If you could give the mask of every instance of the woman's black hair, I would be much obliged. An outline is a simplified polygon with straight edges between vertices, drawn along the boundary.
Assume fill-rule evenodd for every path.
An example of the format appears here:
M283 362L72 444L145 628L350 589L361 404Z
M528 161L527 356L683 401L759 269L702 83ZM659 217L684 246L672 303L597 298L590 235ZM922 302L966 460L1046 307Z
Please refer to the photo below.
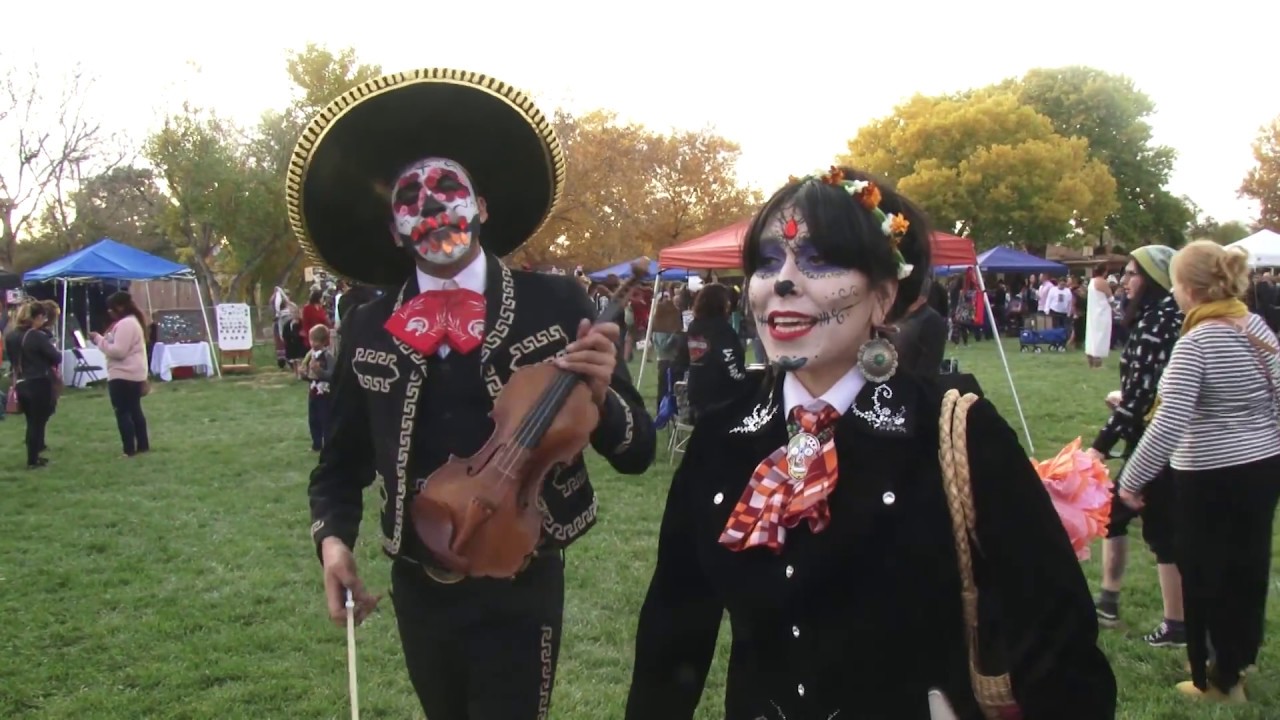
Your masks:
M1147 309L1167 297L1171 293L1151 277L1142 265L1131 259L1142 280L1142 284L1138 296L1129 298L1124 318L1124 325L1131 328L1136 326Z
M698 292L693 302L693 314L695 319L725 318L729 317L729 306L732 300L732 295L730 289L724 285L712 283L703 286Z
M316 290L311 292L309 300L309 304L320 304L322 300L323 296L321 291Z
M125 291L118 291L108 296L106 304L109 309L116 310L119 317L121 318L126 315L130 315L136 318L142 328L147 328L147 322L144 315L134 302L130 294Z
M881 221L842 187L812 179L799 183L790 183L777 191L757 213L750 223L743 242L742 261L745 275L749 278L754 274L760 263L759 245L767 223L778 210L792 203L806 222L810 240L826 262L836 266L857 270L866 275L872 288L897 277L898 266L890 239L881 229ZM930 271L931 251L931 230L927 215L884 181L863 171L847 167L840 167L845 179L875 182L881 193L880 209L885 213L903 215L911 223L898 248L907 262L914 266L910 276L899 281L895 300L886 317L886 323L899 319L920 296L924 279Z
M1092 275L1093 278L1101 277L1105 277L1107 274L1107 267L1103 264L1099 264L1093 268Z

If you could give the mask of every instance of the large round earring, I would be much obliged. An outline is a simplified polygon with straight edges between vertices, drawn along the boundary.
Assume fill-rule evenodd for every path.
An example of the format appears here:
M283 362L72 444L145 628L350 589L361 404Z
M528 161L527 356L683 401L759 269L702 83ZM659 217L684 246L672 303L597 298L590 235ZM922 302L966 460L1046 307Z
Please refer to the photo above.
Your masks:
M895 346L877 330L873 330L873 336L859 348L857 365L866 379L873 382L882 383L888 381L895 374L898 364L898 356Z

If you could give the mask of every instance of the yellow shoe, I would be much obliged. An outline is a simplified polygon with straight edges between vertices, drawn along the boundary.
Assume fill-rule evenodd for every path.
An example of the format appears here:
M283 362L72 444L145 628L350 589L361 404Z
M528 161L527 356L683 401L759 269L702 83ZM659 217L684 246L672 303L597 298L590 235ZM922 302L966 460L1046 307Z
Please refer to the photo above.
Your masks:
M1242 704L1247 702L1243 685L1238 683L1225 693L1211 684L1206 691L1202 691L1194 685L1193 681L1187 680L1177 684L1176 689L1184 695L1194 698L1234 704Z

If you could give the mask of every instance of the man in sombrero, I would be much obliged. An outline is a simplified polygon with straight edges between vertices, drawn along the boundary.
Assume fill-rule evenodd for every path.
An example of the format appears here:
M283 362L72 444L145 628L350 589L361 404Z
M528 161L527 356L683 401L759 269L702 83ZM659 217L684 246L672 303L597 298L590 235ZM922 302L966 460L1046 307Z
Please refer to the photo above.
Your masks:
M522 720L547 717L560 641L564 592L564 549L595 525L597 503L582 457L545 479L542 540L532 560L513 578L470 577L449 572L418 536L409 510L427 478L451 456L470 457L490 437L493 401L517 368L550 361L585 378L601 411L590 445L621 474L643 474L654 458L653 424L616 351L617 325L591 326L597 310L574 278L511 270L499 260L535 234L560 197L564 179L564 156L551 125L524 94L497 80L465 71L429 69L391 75L362 84L335 100L312 121L296 147L286 188L291 224L312 258L348 280L387 288L383 296L354 308L343 319L343 340L333 384L333 423L310 482L311 533L322 562L331 619L345 625L345 591L353 593L358 621L369 615L379 600L360 580L352 554L362 514L362 490L380 477L383 550L392 559L391 593L409 676L429 720Z

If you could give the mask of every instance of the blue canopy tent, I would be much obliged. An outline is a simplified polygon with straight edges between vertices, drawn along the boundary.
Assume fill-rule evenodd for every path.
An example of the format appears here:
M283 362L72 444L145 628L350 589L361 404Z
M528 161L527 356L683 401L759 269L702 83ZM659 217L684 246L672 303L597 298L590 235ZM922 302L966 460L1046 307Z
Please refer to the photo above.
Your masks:
M196 275L190 268L132 247L105 238L96 243L43 266L23 274L23 283L50 282L62 282L62 307L67 307L69 284L101 280L190 280L194 285L209 340L214 338ZM61 347L66 348L66 312L61 314ZM220 377L222 372L215 359L214 367Z
M590 279L597 282L601 282L607 279L609 275L615 275L621 280L628 279L632 275L631 264L643 258L617 264L589 274ZM677 268L670 268L659 272L659 264L656 259L650 262L648 274L654 276L663 281L687 280L691 272L685 269Z
M1064 264L1042 258L1011 248L1001 246L985 251L977 256L978 268L983 272L1030 274L1034 273L1057 273L1065 276L1069 268ZM945 276L973 266L970 265L952 265L934 269L936 276Z

